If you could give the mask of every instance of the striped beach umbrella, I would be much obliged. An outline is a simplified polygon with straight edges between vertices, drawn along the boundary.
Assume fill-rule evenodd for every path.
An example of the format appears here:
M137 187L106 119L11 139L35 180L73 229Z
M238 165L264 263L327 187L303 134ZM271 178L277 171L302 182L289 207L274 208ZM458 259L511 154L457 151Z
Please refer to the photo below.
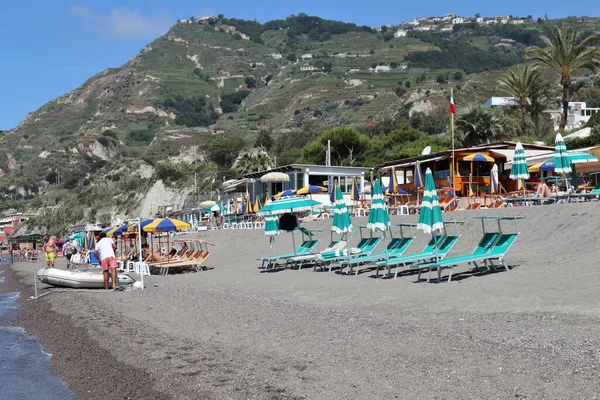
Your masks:
M356 180L356 177L353 178L351 193L351 200L354 201L359 201L360 199L360 195L358 187Z
M444 228L442 213L439 203L439 198L436 189L432 173L430 168L427 168L425 176L425 185L422 204L421 205L417 229L423 230L427 234L435 235L436 230L442 231Z
M137 223L130 224L127 229L126 233L138 233L138 223L136 222ZM140 231L141 230L146 226L154 221L154 219L144 219L139 222Z
M257 194L254 205L254 212L257 213L262 207L261 200L260 202L260 198Z
M333 211L334 215L332 227L332 231L336 232L338 234L344 234L350 232L352 229L352 222L348 210L347 206L343 198L342 193L340 187L336 186L335 191L334 206Z
M524 149L521 143L517 142L515 149L513 160L513 163L511 167L511 171L509 176L511 179L518 180L521 184L525 196L525 186L524 181L530 177L526 160L526 157Z
M487 193L490 194L496 194L500 192L499 187L498 173L498 169L497 164L496 165L495 163L490 172L490 182L488 186Z
M367 227L373 231L379 230L383 231L387 230L390 226L390 221L388 212L383 193L382 192L381 185L379 180L377 180L374 185L373 196Z
M158 232L166 232L179 231L190 230L191 228L190 224L180 220L172 218L157 218L152 222L143 227L143 232L149 232L153 233Z
M309 185L297 190L295 194L300 196L303 195L308 195L316 193L327 193L328 189L325 187L313 185Z
M310 211L322 205L320 202L312 199L301 197L285 197L271 202L267 205L263 206L257 213L261 215L290 213L306 211Z
M392 168L390 175L389 185L387 189L385 190L385 194L388 195L396 194L398 192L399 186L397 182L397 179L396 174L394 169Z
M572 171L570 160L568 159L566 147L564 140L561 134L557 133L555 141L555 150L554 163L555 165L554 172L558 174L566 175Z
M390 220L388 211L382 191L380 181L376 180L373 192L372 204L367 225L367 228L374 232L378 230L381 231L383 236L386 255L386 260L388 256L387 249L387 243L385 231L390 228Z
M265 216L265 234L266 236L270 236L272 237L280 234L279 220L277 215L275 214L269 214Z

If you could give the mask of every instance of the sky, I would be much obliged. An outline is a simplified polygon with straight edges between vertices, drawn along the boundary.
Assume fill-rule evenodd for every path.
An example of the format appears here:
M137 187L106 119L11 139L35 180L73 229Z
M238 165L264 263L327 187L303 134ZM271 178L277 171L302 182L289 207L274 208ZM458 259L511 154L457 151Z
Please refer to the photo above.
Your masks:
M431 0L423 3L392 0L367 1L351 0L305 0L301 1L269 0L219 0L201 1L179 0L164 1L152 0L106 0L100 1L26 0L3 2L0 13L0 130L14 128L27 114L53 99L77 87L94 74L110 67L118 67L135 55L151 41L166 32L177 19L222 14L226 16L264 22L300 13L369 26L396 24L417 17L442 15L448 13L471 17L478 12L484 16L505 15L563 17L578 12L557 0L506 0L495 2L476 0L451 1Z

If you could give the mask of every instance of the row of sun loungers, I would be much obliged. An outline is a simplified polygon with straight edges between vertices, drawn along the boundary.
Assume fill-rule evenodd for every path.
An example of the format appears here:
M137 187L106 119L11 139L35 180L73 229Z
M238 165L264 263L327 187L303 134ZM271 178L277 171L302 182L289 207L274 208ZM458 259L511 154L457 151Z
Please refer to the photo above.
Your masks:
M383 238L375 237L362 238L355 248L347 248L347 241L333 241L324 249L320 252L311 253L316 245L315 241L306 241L298 249L295 254L287 254L263 258L263 269L266 262L268 268L280 265L286 268L296 268L300 269L304 266L312 266L314 270L339 269L340 273L350 275L357 275L364 266L375 270L375 277L379 277L380 268L386 271L384 276L390 277L393 269L395 279L399 273L410 271L418 272L419 282L423 272L427 272L427 282L430 282L432 272L437 271L437 282L441 281L442 270L448 270L447 282L451 282L454 267L461 264L469 264L478 269L482 266L494 271L498 265L509 271L505 259L507 252L519 235L518 230L514 233L503 233L500 229L500 220L509 219L515 220L521 217L498 217L498 232L485 232L477 245L471 253L448 257L451 251L460 238L460 234L450 235L446 234L432 237L422 250L414 253L405 253L413 241L413 237L404 237L392 238L384 251L376 253L374 251ZM480 219L490 219L488 216Z

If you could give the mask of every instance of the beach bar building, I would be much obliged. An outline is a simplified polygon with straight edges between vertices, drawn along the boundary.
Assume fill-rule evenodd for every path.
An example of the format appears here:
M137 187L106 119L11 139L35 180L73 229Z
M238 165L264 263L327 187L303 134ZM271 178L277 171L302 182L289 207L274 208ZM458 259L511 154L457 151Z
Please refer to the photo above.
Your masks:
M375 167L375 173L380 177L390 177L393 171L396 175L397 182L400 188L409 192L414 191L414 179L415 167L417 162L422 172L431 167L434 177L436 187L441 188L445 187L452 188L458 196L468 196L470 180L474 191L484 192L490 182L490 173L494 164L498 165L500 185L507 191L512 190L515 184L508 179L510 171L504 166L513 160L516 142L505 141L485 145L455 149L454 166L454 179L451 183L452 150L450 150L403 159L390 161ZM527 157L554 152L554 147L550 146L522 143ZM479 154L491 161L469 161L475 154Z
M350 196L354 179L358 185L360 196L364 198L365 188L365 182L364 175L371 169L363 167L339 166L309 165L304 164L292 164L248 174L243 177L247 192L254 200L258 195L263 203L267 192L272 196L284 190L296 190L309 185L326 187L329 191L336 181L341 189L347 203L351 204ZM289 182L269 183L263 183L260 178L264 175L271 172L280 172L289 176ZM329 193L322 193L320 194L313 194L312 198L324 204L330 204Z

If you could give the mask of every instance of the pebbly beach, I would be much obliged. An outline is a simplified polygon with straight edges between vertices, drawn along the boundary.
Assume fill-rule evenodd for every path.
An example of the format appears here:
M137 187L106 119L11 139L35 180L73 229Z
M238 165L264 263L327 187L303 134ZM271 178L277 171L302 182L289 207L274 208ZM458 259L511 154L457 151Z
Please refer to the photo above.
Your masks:
M416 283L416 273L401 273L397 279L373 278L373 270L365 269L357 277L330 272L316 272L311 268L262 270L256 258L273 253L262 230L224 230L200 232L189 236L214 243L205 270L194 273L147 277L145 291L116 291L59 289L39 284L39 299L29 299L33 294L33 273L42 263L16 263L5 271L2 291L21 291L19 313L14 323L38 338L45 351L51 353L52 374L65 381L78 399L122 398L143 399L372 399L513 398L592 399L600 393L600 304L597 233L600 210L596 202L453 212L444 218L465 221L452 255L471 251L481 236L481 225L472 217L482 215L522 215L519 237L506 257L510 271L475 271L464 265L455 269L452 283ZM331 219L303 223L308 229L321 229L319 250L329 243ZM292 249L291 235L283 233L275 238L277 251L286 252ZM417 231L412 250L421 249L430 237ZM392 223L416 221L417 216L392 216ZM356 225L366 222L366 218L352 218ZM57 268L65 268L64 258L57 260Z

